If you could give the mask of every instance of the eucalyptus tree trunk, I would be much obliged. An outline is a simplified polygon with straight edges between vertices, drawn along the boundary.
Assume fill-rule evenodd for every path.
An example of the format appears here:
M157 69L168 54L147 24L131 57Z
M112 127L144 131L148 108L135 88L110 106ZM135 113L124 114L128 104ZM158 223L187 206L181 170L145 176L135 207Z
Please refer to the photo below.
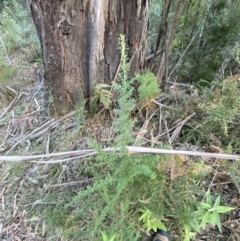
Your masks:
M118 39L120 34L124 34L129 49L128 56L131 61L131 74L137 73L143 69L145 58L145 46L147 30L148 14L148 0L51 0L31 0L30 6L35 25L41 42L45 73L45 83L51 92L54 102L55 110L53 114L61 115L66 113L75 108L82 96L87 98L91 97L94 85L101 82L110 83L115 77L119 65L120 53L118 47Z

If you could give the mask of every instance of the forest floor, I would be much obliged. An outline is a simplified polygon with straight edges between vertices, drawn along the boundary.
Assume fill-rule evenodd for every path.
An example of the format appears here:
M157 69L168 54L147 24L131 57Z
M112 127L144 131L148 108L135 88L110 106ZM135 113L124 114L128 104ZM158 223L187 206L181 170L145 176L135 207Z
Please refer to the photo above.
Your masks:
M94 177L79 172L80 161L65 161L69 158L73 158L72 154L63 154L58 157L47 156L48 154L78 150L89 150L88 140L97 140L101 145L106 147L114 138L111 128L112 120L111 115L103 111L93 119L86 118L84 126L79 125L79 120L75 111L62 117L56 118L44 117L42 113L43 109L43 81L35 74L36 69L30 67L20 73L10 84L5 82L0 84L0 155L10 158L6 161L0 161L0 197L1 201L0 216L0 238L5 241L16 240L34 241L43 240L56 240L61 241L65 240L60 227L52 227L53 232L50 232L41 214L45 214L47 219L51 219L47 214L47 206L57 204L49 197L49 201L44 197L57 196L60 202L69 191L76 192L94 181ZM212 173L205 180L200 181L206 186L211 186L213 190L220 194L226 205L236 207L233 211L222 219L223 232L219 233L217 229L211 225L199 235L191 240L198 241L235 241L240 240L240 192L232 177L225 169L220 160L213 158L204 158ZM190 112L187 116L181 119L172 119L166 124L166 128L160 134L160 126L162 122L161 116L156 117L154 113L160 108L157 104L154 108L139 114L137 124L132 132L133 136L145 143L145 146L151 146L155 144L160 144L167 140L179 149L193 151L205 151L206 146L196 146L178 141L181 129L192 116ZM178 230L174 227L169 230L174 240L180 240ZM33 157L39 155L37 159L23 160L22 156ZM176 171L175 175L169 172L170 177L184 175ZM192 163L192 159L185 157L185 164ZM220 147L217 152L222 152ZM214 151L218 150L215 145Z

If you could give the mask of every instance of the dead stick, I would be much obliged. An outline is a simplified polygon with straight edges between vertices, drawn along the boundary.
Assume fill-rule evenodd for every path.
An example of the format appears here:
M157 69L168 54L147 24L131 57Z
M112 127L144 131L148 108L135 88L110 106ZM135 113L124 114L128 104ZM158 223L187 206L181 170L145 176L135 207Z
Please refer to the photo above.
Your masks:
M127 146L128 153L125 154L160 154L181 155L196 156L201 157L205 157L222 159L235 160L240 160L240 155L229 154L213 153L205 152L191 151L177 150L159 149L131 146ZM76 159L84 157L92 156L93 155L97 155L97 154L96 150L92 149L87 149L89 150L83 150L64 152L55 153L39 155L27 156L0 156L0 161L12 162L31 161L37 162L39 163L41 162L35 161L38 159L44 158L64 156L69 155L70 158L75 157ZM103 151L107 153L116 151L114 152L121 150L118 148L104 148ZM55 164L56 163L59 162L63 162L63 160L53 160ZM46 161L46 163L51 163L47 161Z

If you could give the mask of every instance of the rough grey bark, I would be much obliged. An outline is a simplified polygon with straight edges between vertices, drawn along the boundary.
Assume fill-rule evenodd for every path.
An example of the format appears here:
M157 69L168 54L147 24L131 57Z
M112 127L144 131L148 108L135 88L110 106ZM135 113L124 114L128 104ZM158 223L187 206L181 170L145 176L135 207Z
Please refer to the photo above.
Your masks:
M82 95L87 98L91 97L94 85L100 82L110 83L114 79L119 63L119 58L118 39L120 34L124 34L129 48L129 58L132 58L131 65L131 75L143 70L145 58L145 44L147 31L148 13L148 0L60 0L32 0L30 4L32 14L40 40L42 49L45 73L45 82L50 90L54 100L55 112L56 115L64 114L75 108Z

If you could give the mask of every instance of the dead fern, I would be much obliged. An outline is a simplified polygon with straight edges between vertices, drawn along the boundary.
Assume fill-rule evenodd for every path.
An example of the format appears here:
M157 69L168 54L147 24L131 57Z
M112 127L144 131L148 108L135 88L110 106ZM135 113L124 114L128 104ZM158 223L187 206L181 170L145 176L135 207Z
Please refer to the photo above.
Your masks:
M111 86L107 84L103 83L100 83L95 86L92 99L91 108L91 113L92 115L96 113L97 107L99 104L103 106L105 109L109 109L112 102L112 95L113 95L110 90Z

